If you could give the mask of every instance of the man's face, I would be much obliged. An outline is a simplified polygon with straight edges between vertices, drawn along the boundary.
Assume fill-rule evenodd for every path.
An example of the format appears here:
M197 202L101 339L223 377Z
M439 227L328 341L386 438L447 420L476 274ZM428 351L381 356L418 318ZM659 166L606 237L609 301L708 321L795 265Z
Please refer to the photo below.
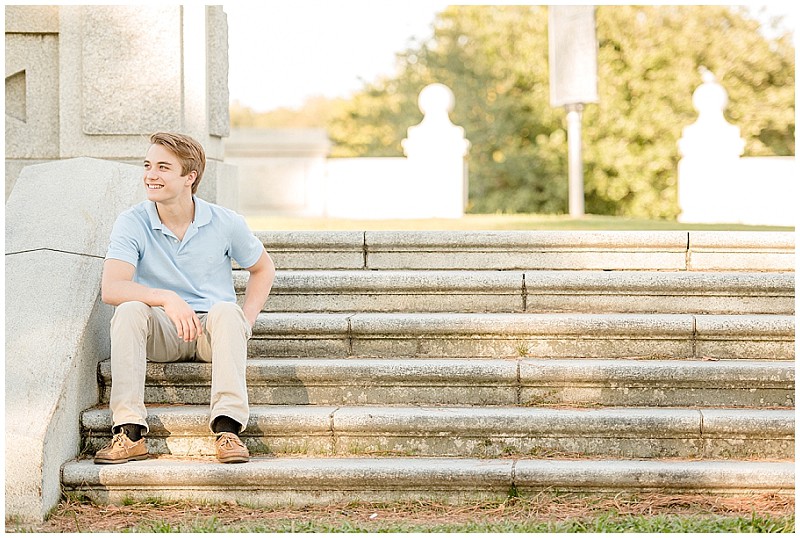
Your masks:
M147 151L144 162L144 182L148 200L163 203L178 199L184 196L191 196L191 186L196 176L196 172L192 171L187 175L181 175L182 168L176 156L167 148L159 144L152 144Z

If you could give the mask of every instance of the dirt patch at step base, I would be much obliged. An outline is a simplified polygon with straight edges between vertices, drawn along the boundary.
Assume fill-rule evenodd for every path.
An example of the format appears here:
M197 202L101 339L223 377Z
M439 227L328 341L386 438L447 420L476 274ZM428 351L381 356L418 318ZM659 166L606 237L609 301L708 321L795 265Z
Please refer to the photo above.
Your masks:
M244 531L268 528L280 522L311 523L335 528L360 526L401 524L405 526L454 526L476 522L505 524L530 521L553 522L590 518L612 513L616 516L654 516L661 515L695 517L717 516L721 517L752 516L791 517L794 513L794 497L789 495L766 494L733 496L647 494L631 495L590 495L542 493L534 497L512 498L499 502L454 505L424 501L385 503L357 503L285 508L255 508L232 503L210 504L182 501L163 501L137 502L120 506L94 504L86 500L70 499L61 502L44 523L37 525L6 523L6 532L93 532L135 530L139 532L148 532L154 529L199 532L211 520L215 529L233 528Z

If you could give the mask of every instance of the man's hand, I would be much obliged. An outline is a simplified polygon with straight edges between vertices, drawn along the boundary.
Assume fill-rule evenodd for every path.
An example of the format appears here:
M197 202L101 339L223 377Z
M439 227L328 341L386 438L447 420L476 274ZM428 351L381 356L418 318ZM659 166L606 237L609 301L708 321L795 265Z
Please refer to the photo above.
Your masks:
M195 340L202 335L202 326L199 318L192 308L176 293L173 292L164 300L163 307L168 317L172 320L176 327L178 336L186 342L190 342Z
M132 281L136 268L131 264L117 259L109 259L104 262L102 281L102 299L104 303L116 306L129 301L139 301L151 306L162 306L169 318L175 325L178 336L188 343L202 336L202 328L199 318L189 305L176 293L170 290L156 289L147 287Z

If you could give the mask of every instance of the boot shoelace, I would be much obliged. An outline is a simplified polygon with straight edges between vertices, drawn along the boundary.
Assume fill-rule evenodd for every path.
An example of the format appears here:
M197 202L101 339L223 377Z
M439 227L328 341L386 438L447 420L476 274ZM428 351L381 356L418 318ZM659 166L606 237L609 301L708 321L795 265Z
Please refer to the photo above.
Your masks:
M239 438L235 435L231 433L226 432L221 434L218 441L220 445L229 448L243 446L243 444Z
M125 434L124 432L119 432L121 433L114 434L111 440L105 448L111 448L115 446L120 446L118 447L124 448L125 444L124 440Z

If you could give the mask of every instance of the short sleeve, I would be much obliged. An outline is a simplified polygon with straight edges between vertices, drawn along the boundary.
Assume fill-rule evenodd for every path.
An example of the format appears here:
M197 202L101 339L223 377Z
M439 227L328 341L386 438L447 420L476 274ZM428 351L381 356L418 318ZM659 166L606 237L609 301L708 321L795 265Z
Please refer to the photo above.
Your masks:
M141 245L135 224L135 220L127 213L122 213L116 220L111 233L109 245L105 259L115 259L127 262L136 267L140 259Z
M250 267L256 264L265 250L261 242L252 232L241 215L235 215L231 239L231 248L230 255L241 267L246 268Z

